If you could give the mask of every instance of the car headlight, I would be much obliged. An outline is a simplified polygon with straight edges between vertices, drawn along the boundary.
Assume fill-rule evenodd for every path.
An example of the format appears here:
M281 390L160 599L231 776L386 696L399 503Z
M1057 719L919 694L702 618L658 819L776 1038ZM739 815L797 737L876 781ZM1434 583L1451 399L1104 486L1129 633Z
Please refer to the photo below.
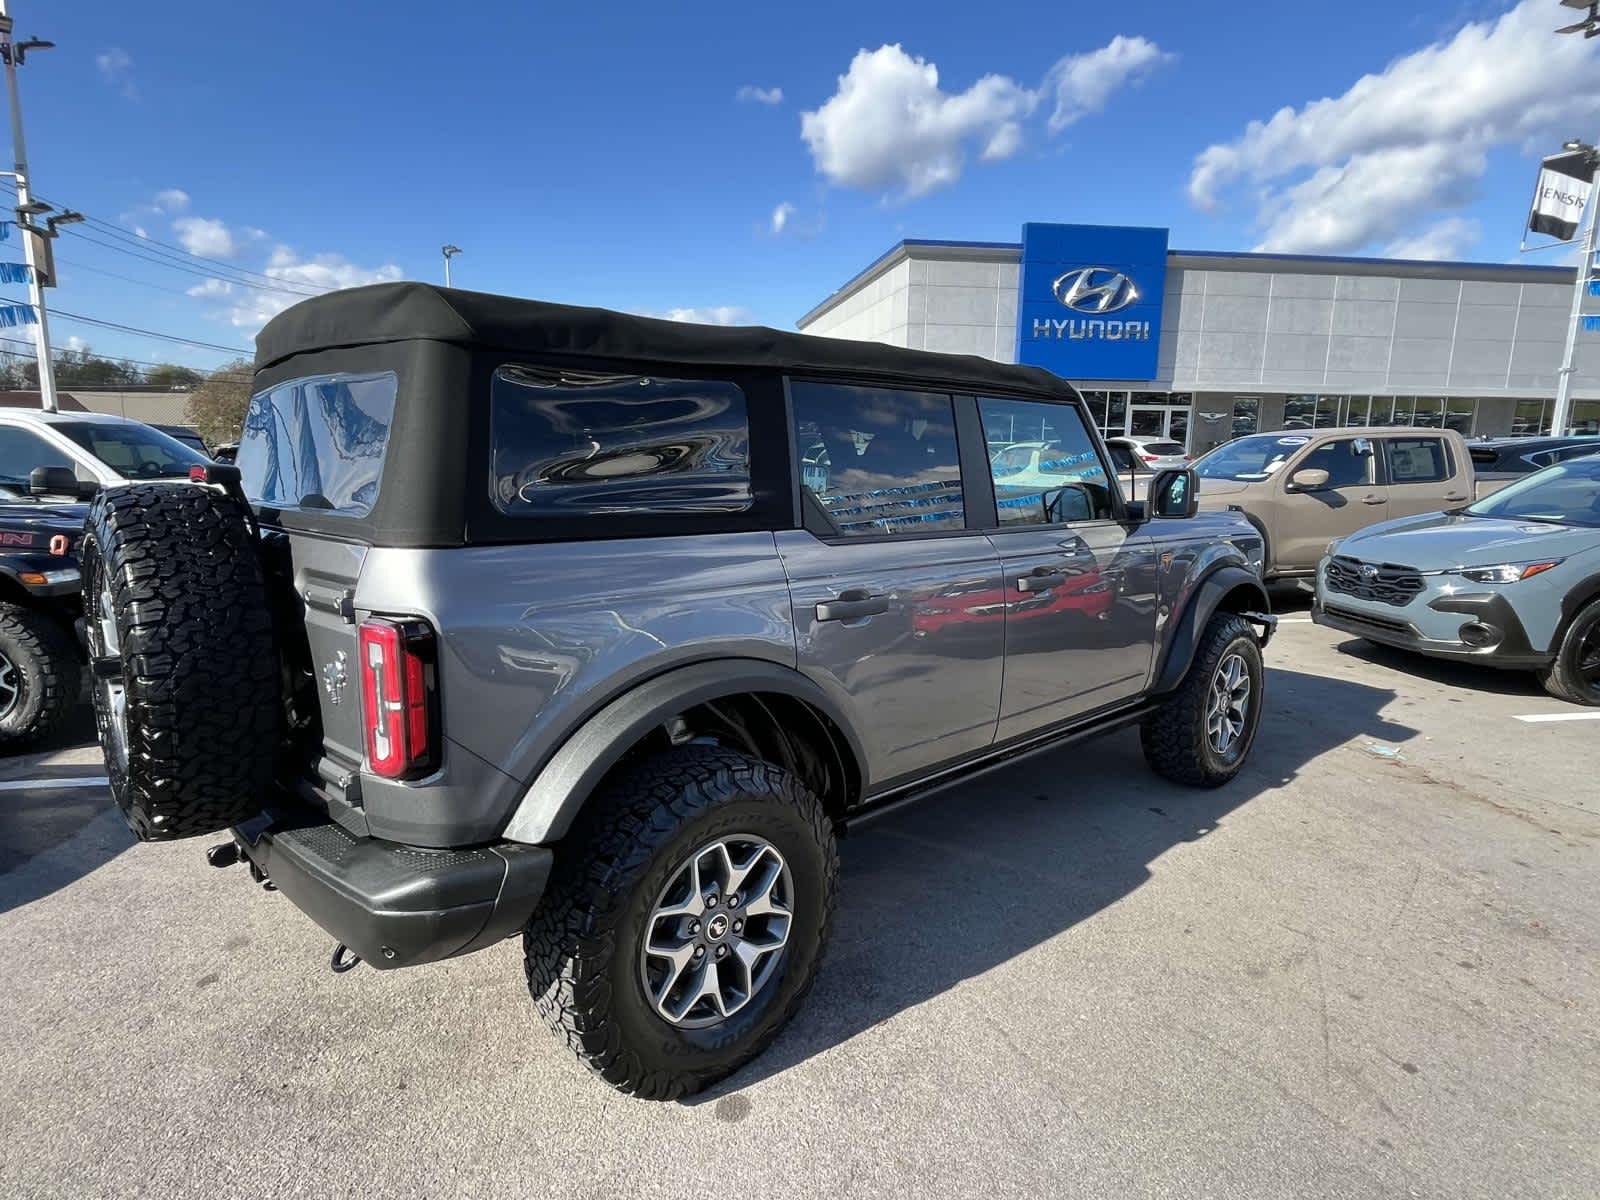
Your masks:
M1558 559L1523 563L1510 563L1484 567L1461 568L1457 573L1464 578L1477 583L1506 584L1517 582L1545 572L1560 564L1563 560Z
M1341 539L1335 537L1326 544L1324 552L1325 556L1330 556L1334 554Z

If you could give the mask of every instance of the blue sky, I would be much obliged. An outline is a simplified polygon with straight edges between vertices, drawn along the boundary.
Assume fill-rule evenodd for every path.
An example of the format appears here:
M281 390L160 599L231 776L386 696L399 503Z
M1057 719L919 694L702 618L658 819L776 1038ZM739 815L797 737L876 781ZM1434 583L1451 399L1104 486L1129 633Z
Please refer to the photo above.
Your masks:
M1600 123L1600 44L1549 34L1566 12L1553 0L1507 3L1175 4L814 4L798 10L760 5L596 5L348 3L300 7L19 0L17 34L53 38L59 48L30 57L20 76L36 190L107 223L62 235L56 309L220 345L248 347L261 319L299 292L385 277L440 278L439 244L457 242L456 283L478 289L664 314L681 311L785 326L901 237L1015 241L1025 220L1168 225L1174 248L1291 250L1498 259L1514 258L1537 155ZM225 354L62 320L52 326L58 345L75 335L102 353L214 366ZM137 258L139 233L192 254L151 246Z

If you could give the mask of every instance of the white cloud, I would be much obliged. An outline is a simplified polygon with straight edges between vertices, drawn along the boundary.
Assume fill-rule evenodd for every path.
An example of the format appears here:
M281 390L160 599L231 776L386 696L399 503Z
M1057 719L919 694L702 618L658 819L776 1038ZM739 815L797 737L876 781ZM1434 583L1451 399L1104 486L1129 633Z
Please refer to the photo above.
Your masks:
M1460 217L1451 217L1440 220L1413 235L1395 240L1384 247L1382 252L1385 257L1418 260L1460 260L1478 240L1481 230L1477 221Z
M736 99L741 102L752 102L770 106L780 104L783 99L783 92L781 87L762 88L754 85L744 85L737 90Z
M817 110L802 113L802 134L819 172L833 183L869 190L897 191L910 198L957 181L970 151L975 150L981 162L994 162L1014 156L1024 145L1023 123L1047 97L1055 104L1048 125L1053 134L1087 114L1101 110L1118 87L1137 80L1171 57L1146 39L1118 36L1101 49L1063 58L1051 68L1039 88L1030 88L1005 75L987 74L963 92L949 93L940 88L938 66L909 54L898 44L858 51L834 92Z
M671 321L725 326L747 324L753 323L753 315L745 307L726 305L722 306L673 308L659 315Z
M789 224L796 213L796 207L791 203L786 201L778 204L772 212L770 220L770 229L773 234L781 234Z
M1045 89L1055 102L1048 123L1049 131L1055 134L1085 116L1102 110L1114 92L1126 85L1139 82L1156 67L1176 58L1143 37L1117 35L1105 46L1090 52L1064 57L1053 66L1046 76Z
M88 350L88 343L81 337L77 335L70 335L67 338L63 349L75 352L82 352Z
M362 267L333 252L303 259L287 246L275 247L264 270L265 275L287 288L310 294L402 279L400 266L388 264L373 268ZM228 311L227 319L236 327L253 333L274 316L298 301L302 297L282 292L247 291L240 287L236 292L238 299Z
M1394 242L1439 217L1441 210L1462 206L1486 170L1489 151L1501 146L1546 147L1600 115L1600 60L1581 39L1554 37L1545 0L1525 0L1499 18L1466 24L1455 34L1393 61L1380 72L1362 77L1341 95L1282 109L1265 121L1252 121L1234 141L1210 145L1196 158L1189 182L1190 200L1202 209L1216 209L1237 184L1254 184L1264 232L1258 248L1283 251L1349 252L1376 242ZM1457 224L1435 239L1464 251L1465 226Z
M170 188L159 192L155 196L151 207L157 212L174 215L186 211L191 201L189 194L180 188Z
M955 181L960 175L968 146L975 144L985 157L993 159L1015 152L1021 141L1017 122L1033 110L1038 96L1005 76L987 75L963 92L954 94L941 90L937 66L920 58L912 58L897 44L857 52L834 94L815 111L802 113L802 133L819 171L832 182L869 190L896 189L915 197Z
M202 298L214 298L231 295L234 290L233 283L217 278L208 278L198 284L186 289L186 294L193 297Z
M209 258L230 258L237 254L239 247L235 236L221 220L209 218L191 217L182 217L173 221L173 227L183 248L195 256Z
M132 78L133 59L129 53L120 47L112 47L95 56L96 66L105 82L117 88L127 98L136 98L137 90Z

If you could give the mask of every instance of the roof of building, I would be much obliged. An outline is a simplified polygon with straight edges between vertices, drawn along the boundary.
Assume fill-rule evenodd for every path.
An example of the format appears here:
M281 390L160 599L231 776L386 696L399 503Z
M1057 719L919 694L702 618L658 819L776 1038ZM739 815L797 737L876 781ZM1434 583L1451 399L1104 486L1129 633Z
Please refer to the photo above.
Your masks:
M1463 278L1560 283L1572 281L1575 268L1561 265L1401 259L1248 251L1168 250L1168 265L1215 269L1266 270L1288 266L1309 274L1400 275L1427 278ZM902 239L796 321L800 328L904 258L917 257L919 251L938 252L924 257L956 257L980 260L1021 261L1022 243L928 239Z
M0 391L0 408L41 409L41 392L35 391ZM83 405L71 393L57 392L58 409L65 412L79 413L87 411Z
M701 369L764 369L783 372L847 373L858 379L874 377L1074 395L1068 383L1041 368L1003 364L983 357L932 353L871 342L820 337L757 326L710 326L636 316L598 308L577 307L440 287L416 282L397 282L343 290L303 301L272 319L257 337L257 369L263 369L296 354L333 348L422 340L532 355L544 360L564 358Z
M21 406L0 406L0 414L8 417L16 416L51 424L58 423L124 425L142 425L146 423L118 415L94 412L82 409L62 409L53 413ZM65 400L64 396L58 396L58 401Z

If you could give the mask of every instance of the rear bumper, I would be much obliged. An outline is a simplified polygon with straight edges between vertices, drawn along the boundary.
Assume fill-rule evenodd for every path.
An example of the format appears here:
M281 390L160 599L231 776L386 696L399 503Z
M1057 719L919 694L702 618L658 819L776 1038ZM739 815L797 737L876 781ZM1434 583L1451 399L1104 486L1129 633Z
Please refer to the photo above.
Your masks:
M276 888L332 936L376 969L390 969L435 961L483 948L516 932L526 922L543 893L552 864L550 848L506 842L467 850L425 850L353 835L324 816L305 809L266 812L232 831L242 853Z

